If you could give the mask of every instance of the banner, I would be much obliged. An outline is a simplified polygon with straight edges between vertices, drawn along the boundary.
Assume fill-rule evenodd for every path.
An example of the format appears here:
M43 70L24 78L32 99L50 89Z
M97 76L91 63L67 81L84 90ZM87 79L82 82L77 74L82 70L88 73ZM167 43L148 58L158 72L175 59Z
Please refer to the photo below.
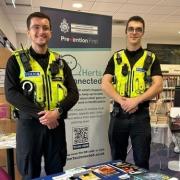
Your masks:
M40 10L47 14L53 19L59 19L59 22L55 22L58 29L54 35L53 39L50 43L50 47L55 51L58 51L68 64L70 67L79 90L80 98L78 102L68 113L68 119L65 120L66 124L66 131L67 149L68 151L66 169L84 165L107 161L111 159L110 154L108 139L109 113L109 99L103 93L100 87L101 81L107 62L111 55L111 22L108 26L106 23L105 33L100 27L103 27L102 22L110 22L111 17L82 13L44 8ZM65 18L67 22L71 22L68 26L72 29L66 37L80 38L80 36L89 41L90 37L96 39L97 44L76 42L74 41L64 42L61 37L66 32L60 32L59 26ZM88 29L91 25L91 35L82 30L80 33L76 33L73 28L79 27L79 24L83 24L83 28L85 27ZM100 25L98 25L98 20L101 20ZM78 26L74 26L74 24L78 24ZM88 16L88 22L87 20L86 15ZM94 18L92 21L90 17ZM107 29L110 29L108 33ZM104 40L104 39L106 39L106 44Z
M112 21L112 17L110 16L105 16L87 13L55 9L41 7L41 11L49 15L51 19L52 27L52 38L49 43L49 47L52 48L111 48Z

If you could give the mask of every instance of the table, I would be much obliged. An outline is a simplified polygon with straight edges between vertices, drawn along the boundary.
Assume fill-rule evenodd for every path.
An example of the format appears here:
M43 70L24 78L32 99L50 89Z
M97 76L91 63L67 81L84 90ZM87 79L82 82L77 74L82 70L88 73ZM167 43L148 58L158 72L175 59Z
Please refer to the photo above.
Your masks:
M172 141L172 134L168 123L161 124L155 123L151 123L151 132L152 138L151 142L154 143L162 144L164 146L159 150L156 152L163 150L166 146L167 148L167 157L169 157L169 148ZM160 159L159 162L159 166L160 170L164 169L162 167L163 163L162 162L161 155L158 155Z
M10 133L6 134L0 134L0 149L6 149L7 159L7 168L9 176L13 179L11 180L15 180L15 176L14 163L14 149L16 145L16 139L15 141L16 134L14 133Z
M161 124L155 123L151 123L152 135L152 142L157 143L159 143L165 145L169 148L170 145L172 141L172 134L168 123Z
M70 169L67 170L63 173L56 174L44 177L42 177L34 179L35 180L63 180L72 179L77 180L82 179L86 180L93 179L102 179L117 180L121 179L118 177L123 177L130 178L130 177L134 172L138 173L142 173L147 172L147 170L140 168L130 163L124 162L120 161L122 160L117 160L115 161L110 161L87 166L78 167Z
M66 180L70 179L75 180L83 179L84 180L95 179L110 180L129 179L144 179L142 178L146 176L146 180L147 178L147 174L149 178L150 177L154 179L170 179L171 177L165 174L156 172L151 172L147 170L138 167L130 163L119 161L121 160L118 160L114 161L110 161L89 166L84 166L71 169L65 171L65 173L61 173L47 176L34 179L35 180ZM174 180L178 180L178 179L174 177Z

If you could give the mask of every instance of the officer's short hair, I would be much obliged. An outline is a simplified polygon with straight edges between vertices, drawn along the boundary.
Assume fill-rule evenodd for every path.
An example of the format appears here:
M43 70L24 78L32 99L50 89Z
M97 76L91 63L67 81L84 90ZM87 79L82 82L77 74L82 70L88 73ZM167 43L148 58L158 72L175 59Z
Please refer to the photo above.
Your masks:
M126 25L125 33L127 33L127 30L129 22L134 21L141 22L143 25L143 33L145 29L145 22L143 18L139 16L133 16L129 18Z
M31 13L28 17L26 22L27 26L27 29L31 28L30 27L32 17L33 18L37 18L35 17L39 18L43 18L48 19L50 27L50 30L52 26L51 25L51 20L49 16L41 12L33 12L35 13Z

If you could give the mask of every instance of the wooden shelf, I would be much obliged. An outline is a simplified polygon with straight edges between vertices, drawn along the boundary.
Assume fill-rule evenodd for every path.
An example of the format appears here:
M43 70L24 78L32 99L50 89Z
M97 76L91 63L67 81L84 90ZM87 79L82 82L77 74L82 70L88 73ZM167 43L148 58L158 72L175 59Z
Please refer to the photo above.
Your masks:
M172 107L174 102L175 86L176 86L180 85L180 73L163 73L163 91L157 96L150 101L150 107L151 123L155 122L153 121L155 120L159 121L160 120L162 116L167 117L171 107ZM168 122L168 119L167 120Z

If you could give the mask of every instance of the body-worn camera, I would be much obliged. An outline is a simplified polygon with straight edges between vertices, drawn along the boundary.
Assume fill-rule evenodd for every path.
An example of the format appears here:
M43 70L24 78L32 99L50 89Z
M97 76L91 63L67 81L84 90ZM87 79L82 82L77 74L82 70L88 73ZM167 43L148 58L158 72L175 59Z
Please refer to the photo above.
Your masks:
M58 61L54 61L54 63L53 61L51 65L50 63L50 71L52 76L54 76L59 73L59 66L57 62Z
M52 76L54 76L59 73L59 69L63 67L62 63L62 59L60 57L58 58L50 64L50 71Z
M128 74L128 68L127 64L124 64L122 68L122 75L125 76Z

